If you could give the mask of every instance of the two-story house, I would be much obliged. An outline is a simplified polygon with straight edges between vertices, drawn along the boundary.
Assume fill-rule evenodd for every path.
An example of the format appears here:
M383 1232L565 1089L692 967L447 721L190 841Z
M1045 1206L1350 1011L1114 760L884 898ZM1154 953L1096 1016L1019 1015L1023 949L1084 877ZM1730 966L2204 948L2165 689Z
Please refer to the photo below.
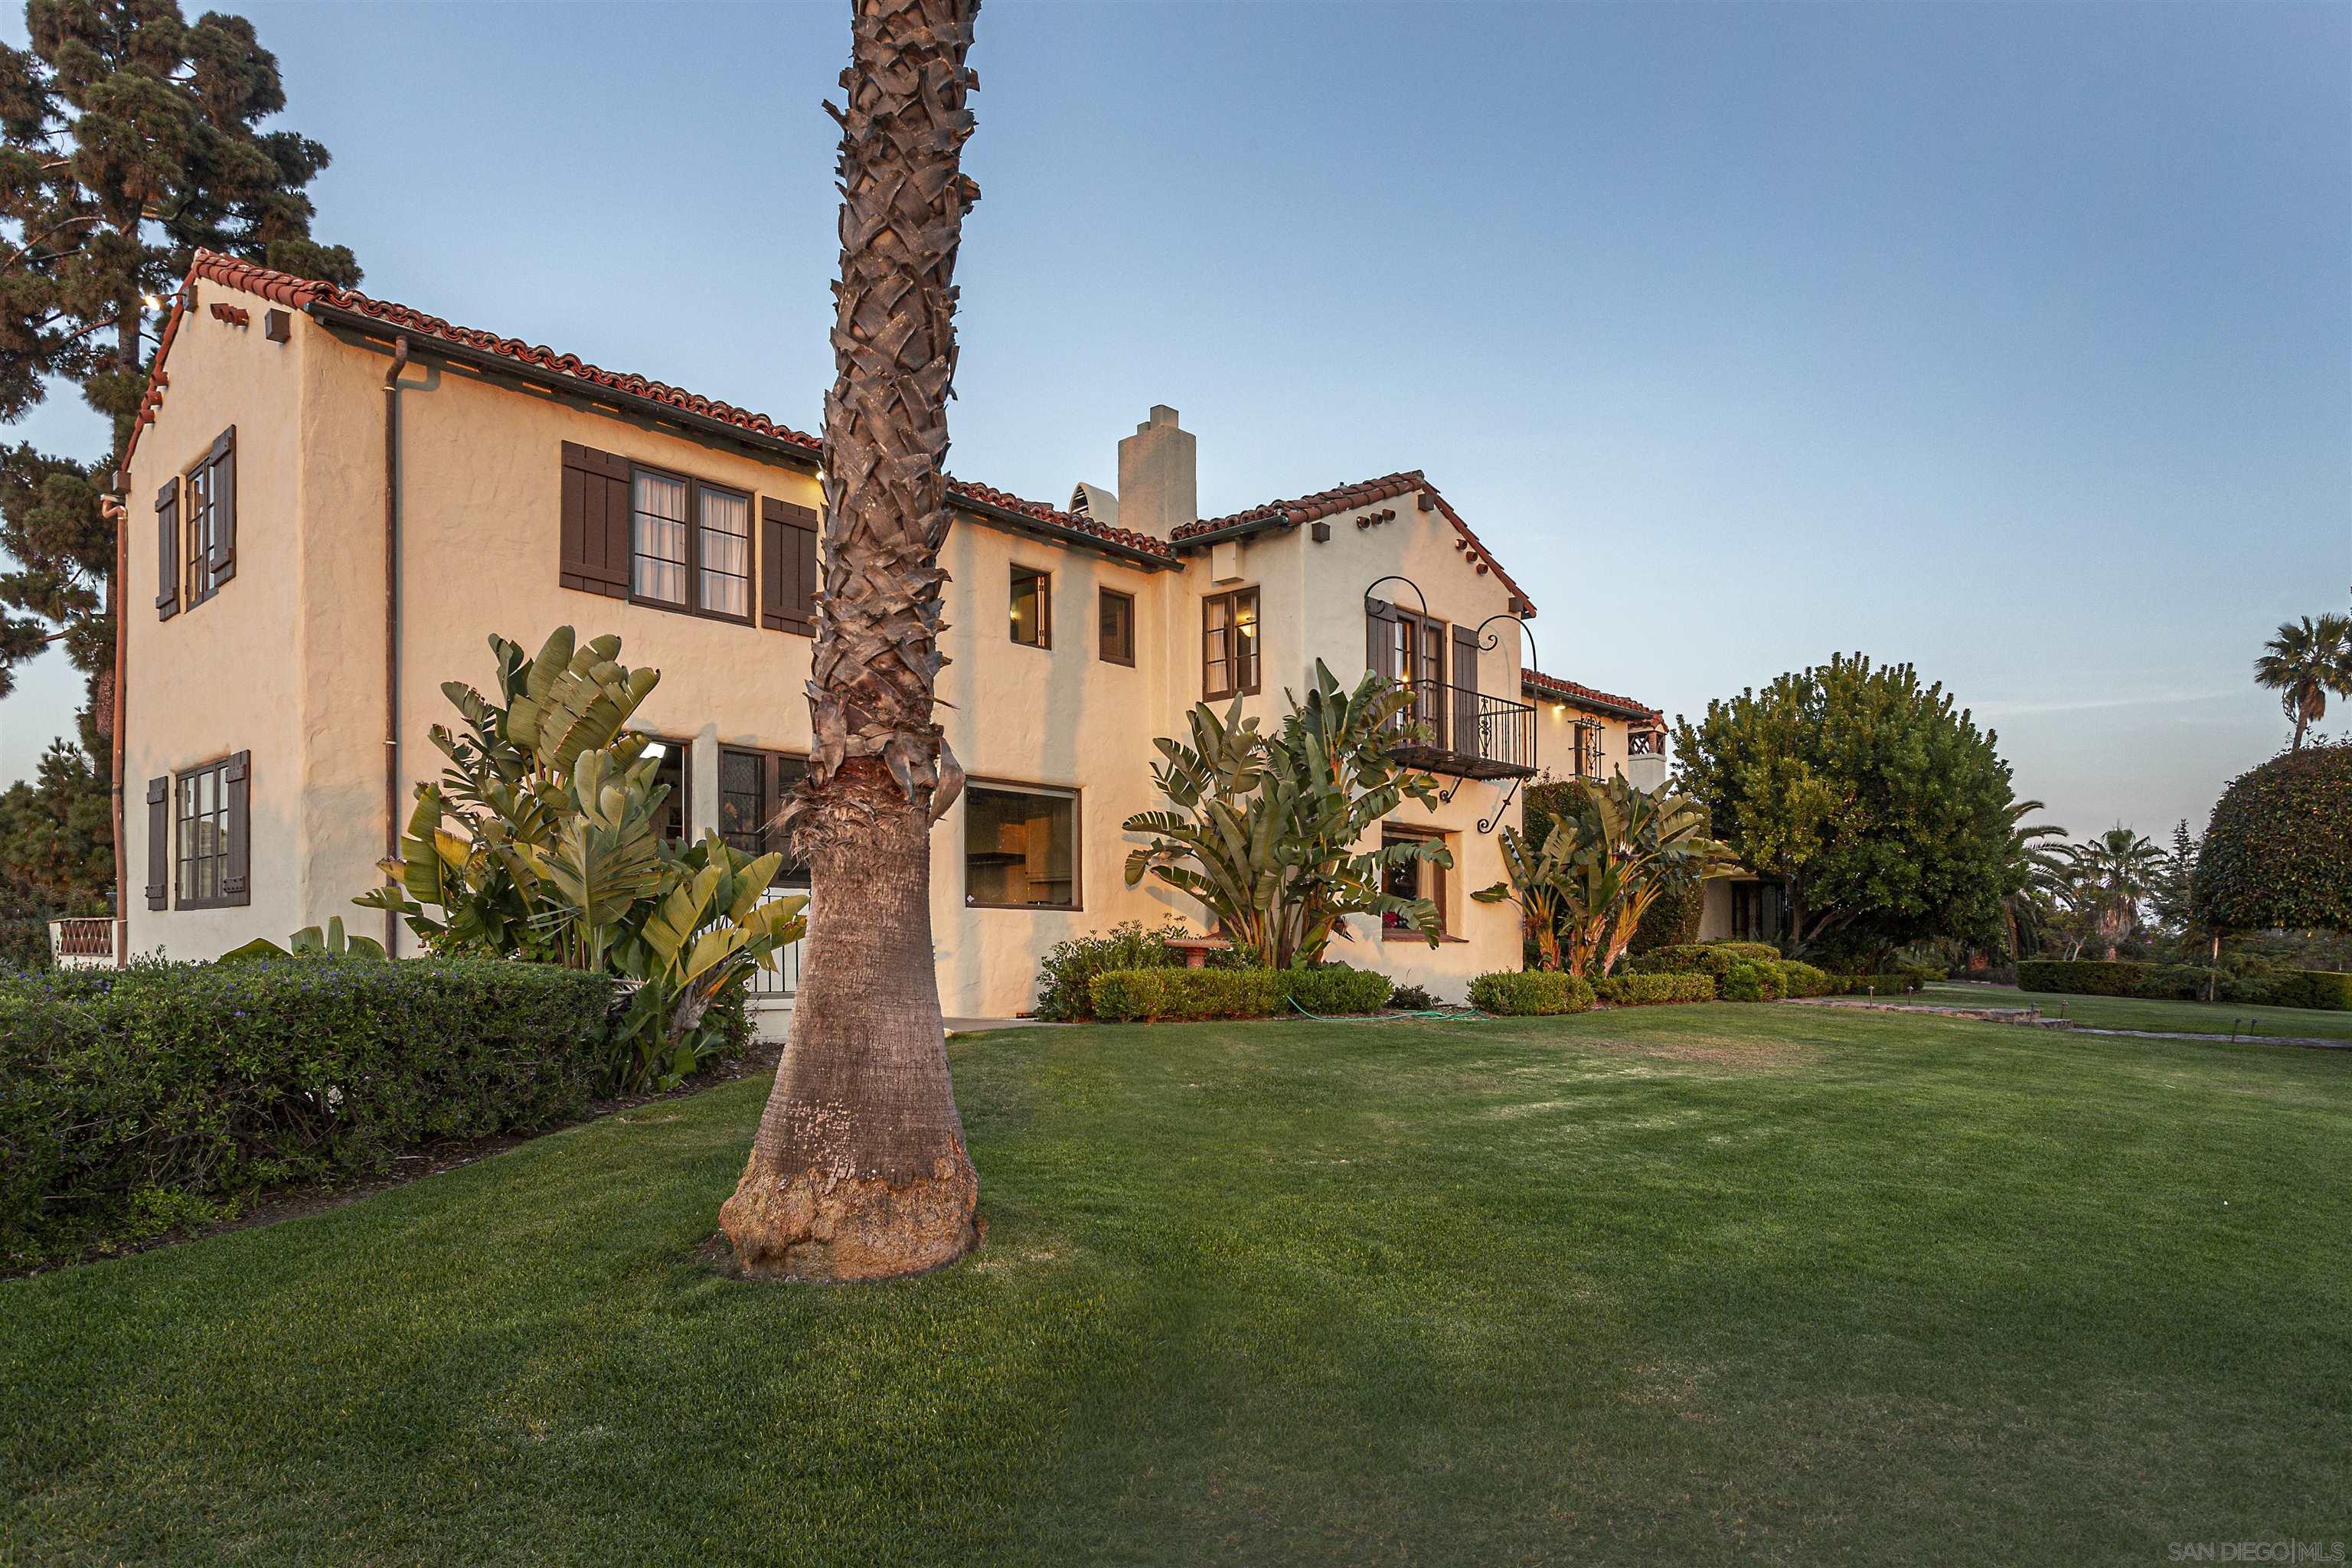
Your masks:
M558 624L623 637L625 660L662 671L636 721L662 745L677 835L716 829L754 849L809 748L808 679L820 544L820 441L736 407L360 294L204 253L173 302L119 488L130 514L117 715L125 792L120 952L200 958L354 910L441 757L426 732L450 717L442 682L491 683L490 633L534 647ZM1155 737L1181 733L1191 704L1235 699L1276 721L1318 658L1350 681L1370 666L1416 686L1429 737L1412 755L1448 786L1434 813L1410 803L1379 831L1442 838L1455 865L1415 873L1445 918L1439 948L1359 919L1338 955L1457 997L1475 973L1519 963L1515 911L1468 897L1503 874L1494 836L1554 746L1556 773L1644 763L1657 729L1650 709L1521 670L1522 621L1535 606L1434 486L1412 471L1203 521L1196 509L1194 437L1162 406L1118 445L1118 489L1079 484L1066 510L955 480L940 718L971 784L934 834L934 927L942 1000L950 1015L1010 1015L1032 1004L1039 957L1061 939L1174 914L1199 930L1203 911L1157 884L1125 887L1126 817L1160 804L1150 774ZM793 983L790 964L761 994L781 1005Z

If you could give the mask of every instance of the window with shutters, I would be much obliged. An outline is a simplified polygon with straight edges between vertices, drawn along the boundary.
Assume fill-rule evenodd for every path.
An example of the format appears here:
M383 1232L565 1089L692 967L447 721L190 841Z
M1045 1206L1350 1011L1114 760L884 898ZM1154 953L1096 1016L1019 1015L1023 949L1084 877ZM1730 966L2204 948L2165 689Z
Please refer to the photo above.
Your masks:
M240 753L179 773L174 781L171 824L175 852L173 857L174 904L183 910L242 906L247 902L248 808L247 781L249 753Z
M170 575L175 582L178 609L192 609L212 597L234 575L236 510L234 429L218 437L203 458L186 470L172 488L171 512L180 537L172 554ZM170 615L159 592L159 609ZM159 514L166 510L165 502L159 499Z
M638 602L736 621L750 621L751 573L751 499L746 493L659 469L631 466L630 595Z
M1255 693L1261 689L1261 661L1259 639L1259 589L1250 586L1203 599L1203 698L1213 700Z
M805 889L811 884L806 862L794 857L774 821L787 796L806 773L805 758L776 752L730 747L719 750L719 831L723 840L740 852L756 856L776 851L785 857L770 885Z
M1011 569L1010 634L1013 643L1043 649L1051 648L1051 577L1045 571L1015 564Z
M1135 600L1132 595L1103 587L1098 595L1098 656L1102 661L1131 667L1135 665Z

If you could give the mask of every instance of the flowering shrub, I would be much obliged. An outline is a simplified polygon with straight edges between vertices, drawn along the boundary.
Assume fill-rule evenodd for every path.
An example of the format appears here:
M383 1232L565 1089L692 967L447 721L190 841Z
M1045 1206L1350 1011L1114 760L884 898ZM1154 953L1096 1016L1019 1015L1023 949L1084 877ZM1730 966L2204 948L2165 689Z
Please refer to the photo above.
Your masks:
M0 1254L20 1261L119 1245L226 1215L258 1190L285 1183L365 1175L383 1169L398 1151L427 1140L544 1126L577 1114L595 1090L606 1059L604 1020L614 985L606 976L522 963L473 960L370 961L306 956L217 965L157 963L0 978Z

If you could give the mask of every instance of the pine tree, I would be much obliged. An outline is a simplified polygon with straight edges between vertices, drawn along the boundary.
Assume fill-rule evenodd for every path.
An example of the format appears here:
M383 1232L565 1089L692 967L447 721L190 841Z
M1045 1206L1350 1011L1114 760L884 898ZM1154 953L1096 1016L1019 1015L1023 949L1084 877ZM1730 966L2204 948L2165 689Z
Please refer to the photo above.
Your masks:
M30 49L0 48L0 420L16 421L41 402L51 382L70 381L114 426L113 447L86 463L19 447L0 458L0 542L16 564L0 582L0 696L9 691L15 665L61 639L78 668L94 676L111 658L114 632L106 623L105 581L114 563L114 530L98 507L139 406L154 343L146 329L150 305L173 291L200 246L346 286L360 280L350 249L312 240L308 185L327 164L327 149L305 136L259 126L287 105L277 61L244 18L209 12L191 26L174 0L30 0L24 12Z
M200 246L348 287L361 276L350 249L314 242L308 185L329 163L324 146L290 131L259 129L286 104L277 62L244 18L212 12L189 24L174 0L28 0L26 50L0 47L0 422L21 419L59 382L75 384L91 407L112 420L111 447L83 460L40 452L27 443L0 451L0 546L13 561L0 578L0 698L13 688L16 667L58 641L91 683L85 741L110 725L110 691L101 691L115 636L106 595L115 553L115 526L100 507L136 415L154 348L157 304L179 285ZM93 788L104 796L110 758L94 750Z

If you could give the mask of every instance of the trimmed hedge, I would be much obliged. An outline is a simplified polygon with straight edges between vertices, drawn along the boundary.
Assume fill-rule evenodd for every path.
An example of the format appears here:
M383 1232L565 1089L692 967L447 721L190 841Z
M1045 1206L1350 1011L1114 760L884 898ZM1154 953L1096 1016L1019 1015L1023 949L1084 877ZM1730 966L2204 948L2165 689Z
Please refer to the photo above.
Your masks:
M1820 968L1800 961L1777 959L1769 965L1778 978L1781 995L1788 997L1815 997L1827 994L1831 987L1831 976Z
M594 1094L606 1066L605 1020L614 988L608 977L543 965L488 960L353 960L308 956L226 965L154 963L121 971L68 971L0 982L0 1251L22 1259L68 1256L226 1218L256 1191L289 1183L365 1175L383 1170L398 1151L427 1140L540 1127L577 1115Z
M1717 1000L1715 977L1702 973L1622 973L1602 978L1592 985L1598 1000L1614 1006L1629 1006L1707 1002Z
M1306 1012L1324 1016L1370 1014L1383 1006L1393 988L1388 976L1337 963L1287 970L1149 968L1111 971L1095 976L1089 987L1092 1016L1105 1022L1146 1022L1264 1017L1290 1012L1293 999Z
M1784 994L1777 961L1757 962L1741 961L1731 964L1719 977L1720 994L1724 1000L1733 1002L1759 1002L1779 1000Z
M2027 960L2018 964L2018 984L2025 991L2163 1000L2206 1000L2334 1011L2352 1010L2352 973L2324 971L2249 969L2240 973L2192 964L2162 964L2137 962Z
M2309 745L2278 756L2234 780L2216 804L2200 844L2192 882L2193 922L2200 927L2216 926L2242 931L2271 929L2352 931L2352 742Z
M1482 1011L1497 1016L1549 1016L1585 1011L1595 1005L1594 987L1582 978L1554 971L1491 972L1475 978L1469 989L1469 1004Z

